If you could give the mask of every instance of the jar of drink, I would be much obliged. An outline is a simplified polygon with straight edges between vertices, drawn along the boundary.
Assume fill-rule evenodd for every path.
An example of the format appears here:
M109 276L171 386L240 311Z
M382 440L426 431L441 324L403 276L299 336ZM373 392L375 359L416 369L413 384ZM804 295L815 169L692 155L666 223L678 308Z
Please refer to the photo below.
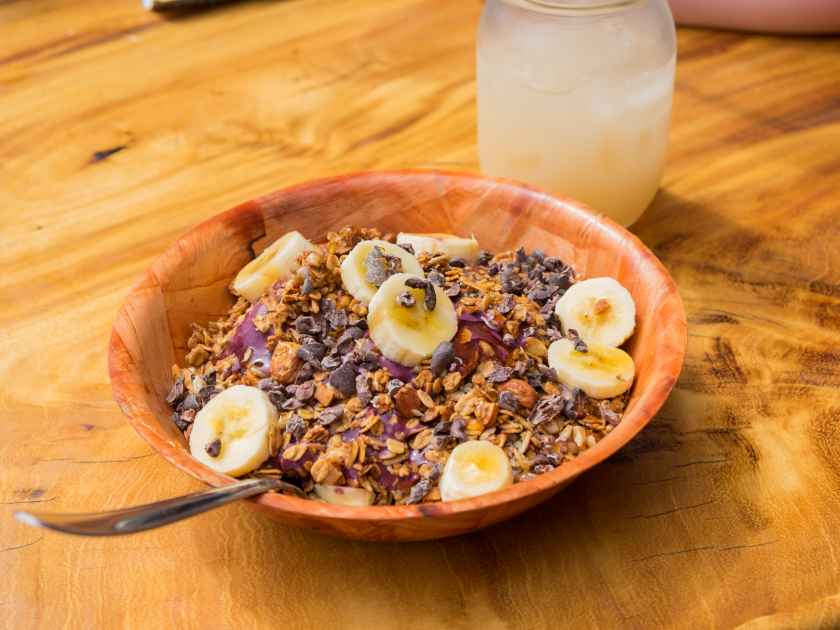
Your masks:
M674 21L665 0L487 0L482 15L477 45L478 135L481 168L485 173L528 181L554 194L575 198L627 226L637 220L655 195L661 179L666 152L674 78L676 51Z

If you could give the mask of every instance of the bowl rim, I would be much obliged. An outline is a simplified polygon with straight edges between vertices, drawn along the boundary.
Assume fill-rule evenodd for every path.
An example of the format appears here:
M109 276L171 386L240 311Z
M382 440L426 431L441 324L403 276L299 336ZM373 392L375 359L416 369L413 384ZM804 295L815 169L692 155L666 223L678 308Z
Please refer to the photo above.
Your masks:
M192 233L214 222L233 217L257 204L292 194L351 180L388 177L440 177L484 182L507 188L513 188L546 198L581 221L596 225L624 247L631 245L658 276L665 293L662 301L673 301L672 324L681 328L666 338L668 352L657 377L644 392L630 414L625 414L621 423L594 446L551 471L514 484L502 490L476 497L449 502L437 502L408 505L348 507L275 493L266 493L248 500L274 512L313 518L378 523L472 514L561 487L614 454L636 436L652 419L664 403L675 384L682 368L687 342L687 327L684 306L675 282L659 259L633 234L608 217L571 198L551 195L533 186L508 178L490 177L474 173L436 169L360 170L311 180L284 187L238 204L195 225L157 256L132 286L118 310L108 347L109 371L113 396L132 427L159 455L189 475L214 487L236 483L239 479L215 472L192 457L182 446L162 437L153 425L160 420L146 404L136 405L147 392L135 362L131 359L131 369L117 358L130 355L117 330L116 323L127 309L133 295L158 282L152 269Z

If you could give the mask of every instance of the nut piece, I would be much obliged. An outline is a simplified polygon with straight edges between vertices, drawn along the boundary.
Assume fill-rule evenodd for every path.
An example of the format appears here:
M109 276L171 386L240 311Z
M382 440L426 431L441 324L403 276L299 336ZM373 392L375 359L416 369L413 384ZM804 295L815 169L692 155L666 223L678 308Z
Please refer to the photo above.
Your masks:
M547 350L545 344L540 340L535 337L528 337L524 342L523 347L526 352L527 353L533 356L541 358L547 356Z
M467 342L465 343L456 343L454 347L455 355L462 361L457 371L466 379L475 369L479 361L479 350L476 344Z
M415 417L414 411L420 409L422 405L418 392L413 386L405 385L398 390L394 396L395 405L397 410L400 415L406 418L410 418Z
M316 386L315 393L315 398L323 407L329 407L335 396L336 390L331 385L324 383L320 383Z
M301 346L293 342L279 342L275 348L272 356L270 368L272 377L278 382L282 384L287 384L293 381L299 367L301 363L301 359L296 355Z
M511 379L499 387L500 392L508 391L512 393L516 398L519 405L524 408L529 409L533 407L536 403L538 396L533 387L524 380L516 379Z

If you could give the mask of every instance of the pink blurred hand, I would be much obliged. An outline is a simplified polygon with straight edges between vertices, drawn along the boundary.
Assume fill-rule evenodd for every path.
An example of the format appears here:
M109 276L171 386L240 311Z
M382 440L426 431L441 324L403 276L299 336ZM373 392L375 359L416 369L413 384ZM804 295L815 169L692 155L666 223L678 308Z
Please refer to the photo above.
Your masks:
M840 32L840 0L669 0L676 22L680 24L713 27L725 29L785 33L831 33Z

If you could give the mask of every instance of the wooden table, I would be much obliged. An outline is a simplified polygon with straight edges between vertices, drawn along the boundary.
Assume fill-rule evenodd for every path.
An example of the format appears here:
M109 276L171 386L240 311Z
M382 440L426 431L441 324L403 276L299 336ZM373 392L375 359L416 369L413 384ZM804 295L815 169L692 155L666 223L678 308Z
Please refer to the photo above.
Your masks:
M11 518L22 507L67 511L114 508L194 491L201 486L154 455L126 424L110 395L104 355L112 317L132 281L179 233L237 202L281 186L343 171L392 167L440 167L476 170L473 44L480 2L343 0L247 3L168 18L144 12L137 1L0 1L0 186L0 418L0 626L23 628L327 628L713 628L834 628L840 626L840 113L840 45L836 39L776 38L687 30L680 32L672 147L662 192L634 230L659 254L681 287L689 319L690 340L684 374L664 410L630 446L544 506L499 527L448 541L400 545L353 543L281 527L238 505L145 535L107 540L70 538L30 529Z

